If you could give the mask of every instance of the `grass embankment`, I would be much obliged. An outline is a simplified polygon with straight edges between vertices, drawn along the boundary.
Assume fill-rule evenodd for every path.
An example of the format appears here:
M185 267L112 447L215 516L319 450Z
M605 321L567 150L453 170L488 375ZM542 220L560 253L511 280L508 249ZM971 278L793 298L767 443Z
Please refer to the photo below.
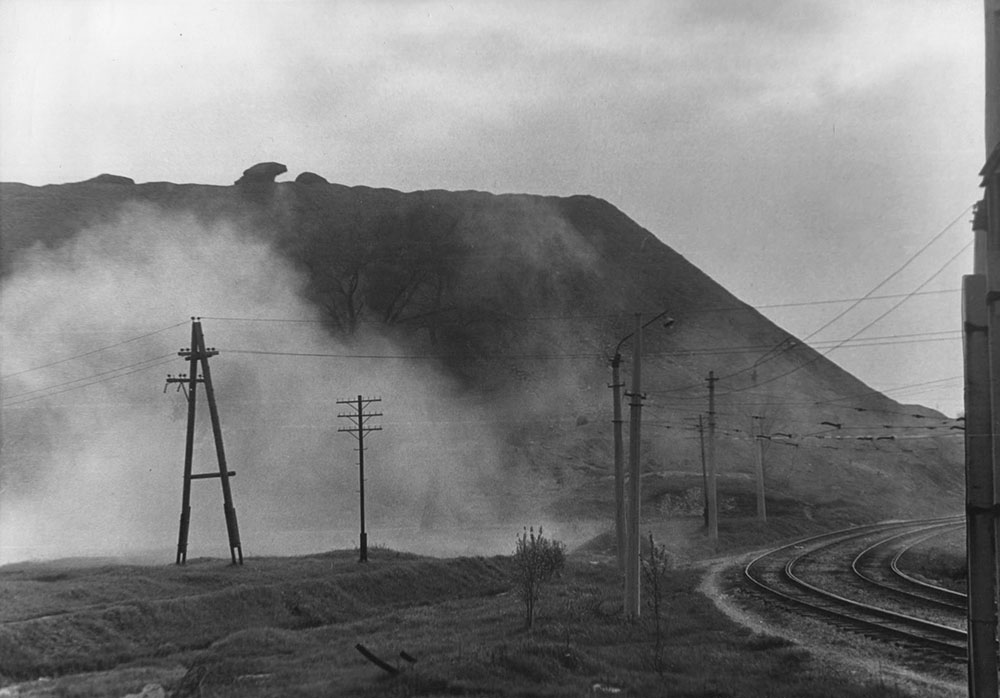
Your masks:
M904 695L885 685L831 681L824 663L786 641L755 634L725 618L697 588L702 573L690 569L671 572L665 591L666 631L659 664L655 655L653 632L648 622L630 623L622 620L620 579L612 564L571 557L564 575L545 589L534 631L523 630L522 607L509 582L509 558L424 559L376 550L369 565L358 565L350 552L296 558L249 559L241 569L217 560L196 560L183 567L25 565L0 569L0 673L10 680L56 676L44 684L49 696L124 695L155 679L176 696L401 696L462 695L580 696L600 685L642 696L815 696L844 697ZM392 664L407 665L399 676L390 676L368 662L354 648L360 642ZM412 667L397 657L402 649L419 660Z
M908 574L962 593L967 592L967 574L968 570L965 546L965 529L961 528L926 540L906 551L899 559L899 567Z

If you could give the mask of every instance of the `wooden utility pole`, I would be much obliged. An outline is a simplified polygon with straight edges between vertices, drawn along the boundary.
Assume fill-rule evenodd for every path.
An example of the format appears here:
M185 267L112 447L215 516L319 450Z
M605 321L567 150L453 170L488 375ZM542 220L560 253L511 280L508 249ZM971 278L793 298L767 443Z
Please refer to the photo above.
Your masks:
M755 447L756 463L756 489L757 519L766 523L767 518L766 513L766 505L764 475L763 444L764 440L763 427L763 417L755 415L752 418L754 427L752 433ZM760 432L758 435L758 426Z
M718 542L718 517L717 494L715 450L715 382L719 379L715 377L714 371L710 371L707 379L709 391L708 422L707 465L707 491L708 513L708 532L710 542L715 546Z
M641 492L640 439L642 397L641 386L642 323L640 314L636 313L635 318L632 382L630 409L629 493L628 528L628 554L626 564L626 615L634 619L640 618L640 506Z
M176 564L181 565L186 563L190 515L190 493L191 481L196 479L219 478L222 485L225 518L231 555L233 564L244 564L236 512L233 503L229 478L235 476L235 472L228 470L224 449L221 426L208 360L219 353L214 347L210 348L205 346L200 318L192 318L191 346L180 350L179 355L189 362L189 373L175 377L168 374L166 384L177 383L181 387L186 386L188 409L182 499ZM211 420L218 464L218 472L192 474L197 383L204 383ZM203 376L198 377L199 363Z
M382 416L382 413L365 413L365 408L372 403L381 402L381 398L364 398L359 394L356 399L338 400L337 404L349 405L355 408L355 413L337 414L338 418L346 418L351 421L352 426L337 429L341 432L353 433L358 440L359 464L360 525L360 555L359 562L367 562L368 558L367 534L365 520L365 505L364 448L364 435L369 432L382 430L381 426L373 426L366 423L372 418Z
M699 413L698 420L698 426L700 446L700 450L703 480L703 516L704 526L708 528L708 483L706 465L705 436L704 432L703 415Z
M621 355L617 349L612 360L612 382L609 387L613 390L613 421L614 469L615 523L617 557L619 572L624 572L626 568L627 546L626 514L625 501L625 477L623 447L621 394L620 389L625 386L620 379Z

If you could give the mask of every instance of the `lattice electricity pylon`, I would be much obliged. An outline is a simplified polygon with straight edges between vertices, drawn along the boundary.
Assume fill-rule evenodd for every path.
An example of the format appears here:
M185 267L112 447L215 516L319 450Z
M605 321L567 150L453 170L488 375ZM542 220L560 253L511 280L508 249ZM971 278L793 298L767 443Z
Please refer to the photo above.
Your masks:
M168 374L167 384L176 383L185 390L188 406L182 501L176 564L181 565L186 563L190 515L190 482L197 479L220 478L224 502L224 512L227 528L232 564L244 564L236 513L233 503L229 478L235 476L235 471L228 470L223 444L221 428L208 360L219 353L214 347L208 349L205 345L200 319L192 317L191 347L179 350L178 355L189 361L189 372L175 377ZM192 473L197 387L199 383L204 384L211 420L219 469L217 473ZM197 375L200 363L201 375Z
M339 428L338 431L353 433L358 440L360 493L360 557L359 562L367 562L367 535L365 527L364 466L364 437L365 433L382 430L381 426L371 426L366 423L372 418L382 416L382 413L365 413L364 409L371 403L380 402L381 398L371 398L365 399L359 394L355 400L338 400L337 404L350 405L356 407L356 413L338 414L338 418L346 418L352 421L353 427Z

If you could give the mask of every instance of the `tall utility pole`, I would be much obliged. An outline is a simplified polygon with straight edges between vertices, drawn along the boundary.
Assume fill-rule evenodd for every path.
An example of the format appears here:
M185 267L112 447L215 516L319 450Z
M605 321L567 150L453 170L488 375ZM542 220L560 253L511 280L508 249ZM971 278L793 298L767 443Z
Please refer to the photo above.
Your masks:
M1000 0L985 0L985 133L986 137L985 141L987 157L1000 143Z
M993 489L988 331L985 305L986 289L985 276L974 274L963 277L963 308L965 377L966 522L966 542L968 569L967 612L969 694L971 698L994 698L997 694L996 616L994 580L996 539L993 522Z
M628 558L626 562L626 584L625 599L626 615L634 619L640 618L640 527L639 523L641 490L640 445L641 441L640 434L642 400L641 383L642 323L640 314L636 313L635 318L635 327L633 347L632 389L630 395L630 432L629 477L628 544Z
M992 580L994 589L993 598L994 605L998 602L997 593L1000 589L1000 554L995 546L1000 537L1000 519L997 515L997 506L1000 501L1000 145L993 151L981 173L984 179L987 226L986 255L985 294L990 396L991 472L993 486L991 514L994 540ZM993 693L976 693L976 698L983 696L994 698L997 694L995 688ZM997 628L995 621L992 629L995 643ZM975 673L985 675L985 671L977 668ZM995 674L991 682L996 686Z
M645 323L641 323L641 315L636 314L637 330L628 334L617 343L611 363L613 400L614 464L615 474L616 536L619 570L625 572L626 579L625 596L629 600L629 556L632 544L631 528L627 521L625 497L625 475L622 430L621 395L619 391L624 385L620 378L621 348L626 341L634 337L638 345L634 348L635 372L633 376L633 395L637 394L637 384L641 351L641 331L655 322L666 316L668 311L663 311ZM638 508L635 517L635 548L637 556L639 551L638 532ZM667 329L675 323L672 318L667 317L662 324ZM632 452L638 460L638 442L632 441ZM631 419L639 420L633 398ZM633 433L638 434L638 420L632 429ZM641 489L638 477L635 477L634 486ZM638 562L636 562L636 586L638 583ZM638 503L638 493L633 499ZM626 611L630 607L626 604Z
M229 478L235 476L235 472L228 470L223 443L221 426L208 360L219 353L214 347L208 348L205 344L200 318L192 318L191 346L180 350L178 354L189 362L189 373L175 377L168 374L166 384L177 383L181 389L185 384L188 407L182 499L176 564L181 565L186 563L191 508L190 503L190 493L191 481L197 479L220 478L224 502L224 513L233 565L244 564L236 513L233 502ZM195 429L196 393L198 383L204 383L213 432L218 465L218 473L192 473ZM198 376L199 363L201 368L202 376Z
M620 373L621 355L619 351L621 344L620 342L612 359L612 382L609 387L613 390L613 421L614 469L615 523L617 557L619 572L624 572L626 568L627 546L626 515L625 510L625 479L622 428L623 424L620 389L625 386L620 379Z
M704 430L703 415L699 413L698 418L698 426L700 446L700 450L703 480L703 514L704 526L708 528L708 483L706 465L705 439Z
M714 371L710 371L707 379L709 392L708 424L707 463L707 490L708 514L708 529L709 539L713 546L718 544L718 518L716 472L715 449L715 382L719 379L715 377Z
M755 415L752 417L754 428L752 431L755 447L756 463L756 484L757 518L762 522L766 522L766 505L764 475L763 444L764 439L763 428L763 417ZM760 432L758 435L758 426Z
M364 398L359 394L356 399L338 400L337 404L349 405L355 408L355 413L337 414L338 418L346 418L351 421L352 426L337 429L341 432L346 432L354 434L358 441L359 463L360 528L360 555L359 562L368 562L367 534L365 526L364 461L364 435L369 432L382 430L380 426L369 426L368 422L371 418L382 416L382 413L366 413L365 410L369 404L382 401L380 398Z
M985 164L980 173L986 196L979 204L973 227L976 238L973 275L963 276L963 303L966 428L966 506L968 573L968 684L970 698L994 698L998 697L997 617L998 593L1000 589L1000 551L996 548L1000 537L1000 393L1000 0L985 0Z

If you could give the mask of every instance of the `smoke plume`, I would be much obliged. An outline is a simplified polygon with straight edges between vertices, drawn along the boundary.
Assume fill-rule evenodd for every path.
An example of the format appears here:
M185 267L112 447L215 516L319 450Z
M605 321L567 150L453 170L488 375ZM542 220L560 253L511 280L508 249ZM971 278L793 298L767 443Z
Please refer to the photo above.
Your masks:
M256 230L228 220L207 221L146 205L129 204L111 222L87 228L56 249L39 244L20 255L1 285L3 434L0 479L0 562L73 555L164 554L175 546L180 505L187 404L176 384L164 385L165 374L185 372L188 365L176 352L190 345L190 317L201 316L207 345L221 350L210 360L229 464L237 473L232 488L246 554L302 552L356 545L358 508L357 441L337 429L351 426L338 399L378 397L368 410L384 413L370 422L384 429L366 436L366 488L369 526L377 543L413 539L416 531L489 525L507 508L492 495L503 491L503 451L480 407L464 402L431 360L411 357L387 339L370 333L344 345L327 334L310 304L302 300L303 280ZM227 555L222 499L217 479L193 481L189 557ZM194 472L217 469L207 405L199 394Z

